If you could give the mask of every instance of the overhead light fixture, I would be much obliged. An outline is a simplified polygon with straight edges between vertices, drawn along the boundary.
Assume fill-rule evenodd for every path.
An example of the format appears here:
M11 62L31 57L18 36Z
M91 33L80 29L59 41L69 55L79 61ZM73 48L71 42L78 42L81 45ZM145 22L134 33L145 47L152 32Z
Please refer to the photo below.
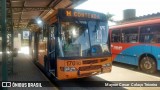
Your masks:
M42 26L43 25L43 21L39 18L38 19L37 17L36 22L39 26Z
M37 22L38 24L42 24L42 20L38 19Z

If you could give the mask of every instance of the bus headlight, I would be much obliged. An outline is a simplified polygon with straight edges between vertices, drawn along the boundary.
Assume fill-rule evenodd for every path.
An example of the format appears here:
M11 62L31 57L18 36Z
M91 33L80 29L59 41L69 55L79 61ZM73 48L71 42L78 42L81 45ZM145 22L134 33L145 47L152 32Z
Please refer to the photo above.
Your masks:
M76 71L76 68L74 67L64 67L64 72L69 72Z
M102 65L102 67L111 67L113 65L111 63L107 63L107 64Z

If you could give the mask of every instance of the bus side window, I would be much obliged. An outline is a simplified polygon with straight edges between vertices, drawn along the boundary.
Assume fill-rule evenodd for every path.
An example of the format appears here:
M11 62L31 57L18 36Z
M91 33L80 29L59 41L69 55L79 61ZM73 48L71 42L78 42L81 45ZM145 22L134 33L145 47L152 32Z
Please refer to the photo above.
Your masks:
M132 43L136 43L138 39L138 35L137 34L133 34L129 36L129 42Z
M113 42L120 42L121 41L120 38L120 30L113 30L111 36L112 37L111 40Z
M151 39L151 43L157 43L158 41L156 36L155 36Z
M138 42L138 28L134 27L130 27L132 28L123 29L122 32L122 42L127 43L134 43Z
M145 43L160 43L160 34L159 36L160 32L160 27L158 24L156 25L144 26L140 28L140 42Z
M160 35L157 35L157 43L160 43Z

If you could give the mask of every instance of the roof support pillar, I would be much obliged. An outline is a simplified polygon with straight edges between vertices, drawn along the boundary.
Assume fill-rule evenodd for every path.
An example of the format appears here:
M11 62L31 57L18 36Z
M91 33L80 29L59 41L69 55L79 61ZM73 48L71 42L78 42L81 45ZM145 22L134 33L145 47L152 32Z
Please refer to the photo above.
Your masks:
M6 52L7 44L7 37L6 22L7 22L6 15L6 10L7 12L6 7L6 0L3 0L1 1L2 3L1 2L2 6L1 4L2 9L1 7L2 11L1 9L2 13L1 11L2 16L2 20L1 24L2 30L1 28L2 32L1 30L2 36L2 81L8 81L8 77L7 62L7 50ZM7 88L3 88L3 90L7 90Z

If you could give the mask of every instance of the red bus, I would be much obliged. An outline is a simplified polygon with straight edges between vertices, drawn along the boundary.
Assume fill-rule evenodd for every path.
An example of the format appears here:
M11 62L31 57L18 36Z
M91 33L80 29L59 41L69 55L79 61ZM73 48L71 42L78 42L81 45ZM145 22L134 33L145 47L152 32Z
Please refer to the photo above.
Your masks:
M113 60L119 62L134 65L138 66L143 72L149 73L153 73L160 69L160 18L153 18L155 19L150 19L138 21L128 23L114 26L110 27L111 48L112 56Z

